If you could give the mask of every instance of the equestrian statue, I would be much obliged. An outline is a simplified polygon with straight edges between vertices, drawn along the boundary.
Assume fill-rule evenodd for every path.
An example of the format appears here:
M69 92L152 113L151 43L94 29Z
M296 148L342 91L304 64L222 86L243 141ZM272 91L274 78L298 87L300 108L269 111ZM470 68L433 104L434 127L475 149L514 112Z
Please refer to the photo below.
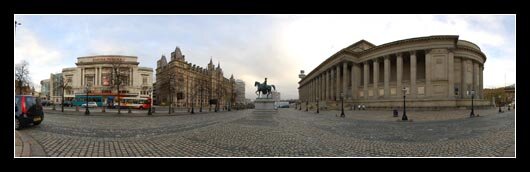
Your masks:
M255 93L259 96L257 97L261 97L261 95L266 95L266 97L267 99L269 95L272 94L272 87L275 91L276 90L274 85L267 85L267 79L266 77L264 83L259 83L257 80L255 83L256 88L257 86L257 91Z

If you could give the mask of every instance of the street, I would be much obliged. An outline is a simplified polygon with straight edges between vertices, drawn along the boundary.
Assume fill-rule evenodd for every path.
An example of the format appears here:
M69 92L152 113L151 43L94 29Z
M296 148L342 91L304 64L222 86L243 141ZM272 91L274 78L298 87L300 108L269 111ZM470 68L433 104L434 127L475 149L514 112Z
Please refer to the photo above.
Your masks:
M420 157L428 156L443 157L479 157L502 156L510 149L514 149L514 112L496 113L494 108L480 113L488 113L480 117L472 118L410 122L403 122L384 120L359 120L355 118L339 118L329 113L319 114L291 109L280 109L279 113L267 117L257 117L248 110L226 112L194 114L182 113L174 115L137 115L133 116L111 114L107 115L85 116L79 112L75 114L47 113L41 125L26 128L18 132L31 136L41 145L48 156L57 157L119 157L141 156L174 157L265 157L271 156L284 157ZM348 116L354 116L356 111L347 111Z

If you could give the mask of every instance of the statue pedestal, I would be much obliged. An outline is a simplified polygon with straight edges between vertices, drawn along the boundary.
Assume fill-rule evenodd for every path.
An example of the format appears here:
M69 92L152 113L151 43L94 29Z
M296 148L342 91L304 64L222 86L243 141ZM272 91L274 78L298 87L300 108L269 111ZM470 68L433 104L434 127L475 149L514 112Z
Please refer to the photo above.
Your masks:
M277 113L277 110L274 105L275 101L271 98L257 98L254 103L255 107L253 113L256 114L273 114Z

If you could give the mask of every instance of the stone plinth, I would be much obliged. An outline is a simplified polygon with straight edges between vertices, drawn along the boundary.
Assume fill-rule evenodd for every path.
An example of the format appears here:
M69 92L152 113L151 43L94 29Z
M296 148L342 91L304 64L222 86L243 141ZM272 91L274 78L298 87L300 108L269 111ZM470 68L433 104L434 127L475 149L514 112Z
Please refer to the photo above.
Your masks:
M272 114L277 113L277 111L274 106L274 102L276 102L271 98L257 98L254 103L255 107L254 111L252 112L255 114Z

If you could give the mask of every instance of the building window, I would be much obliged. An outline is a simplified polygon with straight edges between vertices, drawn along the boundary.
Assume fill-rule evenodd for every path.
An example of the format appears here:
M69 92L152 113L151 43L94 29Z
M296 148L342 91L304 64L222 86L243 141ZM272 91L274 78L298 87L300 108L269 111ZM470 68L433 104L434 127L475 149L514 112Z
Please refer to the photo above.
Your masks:
M420 87L416 88L418 89L418 94L422 95L425 94L425 87Z
M390 88L390 94L392 95L396 95L396 88Z
M91 84L94 85L94 76L85 76L86 78L86 82L87 84Z
M147 85L147 78L148 80L147 76L143 76L142 80L143 78L142 83L142 85Z

